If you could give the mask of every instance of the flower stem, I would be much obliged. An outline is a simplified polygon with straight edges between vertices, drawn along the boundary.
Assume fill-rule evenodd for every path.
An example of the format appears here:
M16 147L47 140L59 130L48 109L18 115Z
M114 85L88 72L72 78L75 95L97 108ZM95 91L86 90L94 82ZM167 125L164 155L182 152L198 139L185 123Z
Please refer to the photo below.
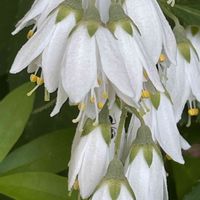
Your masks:
M121 141L122 136L123 132L124 125L126 120L127 115L127 111L124 107L122 110L122 113L120 118L119 127L118 125L117 135L115 141L115 156L117 157L119 156Z

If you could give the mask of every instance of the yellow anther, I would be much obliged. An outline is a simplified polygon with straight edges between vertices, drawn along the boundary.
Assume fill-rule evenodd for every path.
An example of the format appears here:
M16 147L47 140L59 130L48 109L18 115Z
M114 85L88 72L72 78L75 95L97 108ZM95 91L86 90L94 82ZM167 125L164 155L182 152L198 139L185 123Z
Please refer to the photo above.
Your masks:
M73 187L75 191L79 190L79 184L78 180L76 180L73 186Z
M150 94L148 90L142 90L142 92L141 97L144 98L150 98Z
M103 80L99 79L97 81L100 87L102 85L102 81Z
M95 103L95 98L96 97L92 96L90 98L90 103L93 104Z
M81 111L84 111L86 107L85 103L81 103L78 105L78 109Z
M104 105L104 103L102 102L98 102L98 107L100 110L103 109Z
M168 155L166 155L167 160L172 160L172 158Z
M188 110L188 114L191 116L197 116L199 113L199 109L197 108L192 108Z
M161 54L159 58L159 62L161 63L166 61L167 59L166 55L162 54Z
M44 79L43 78L37 77L37 85L42 85L44 83Z
M34 35L34 31L32 30L30 30L27 34L27 39L29 39Z
M108 94L105 90L102 94L102 96L104 99L108 99Z
M34 83L37 82L37 78L39 78L34 74L33 73L30 77L30 81Z

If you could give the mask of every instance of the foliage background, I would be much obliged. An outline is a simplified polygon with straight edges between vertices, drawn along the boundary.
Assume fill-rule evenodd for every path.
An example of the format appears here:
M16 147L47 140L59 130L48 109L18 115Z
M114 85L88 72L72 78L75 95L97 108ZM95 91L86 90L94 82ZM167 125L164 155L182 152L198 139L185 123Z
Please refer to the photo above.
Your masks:
M26 71L16 75L10 75L9 72L10 67L17 52L27 39L25 38L29 28L27 28L14 37L11 34L17 21L25 14L32 4L33 0L0 0L0 98L0 194L0 200L14 199L21 200L53 200L76 199L76 193L69 198L67 188L67 166L70 155L70 148L75 130L75 126L71 122L77 113L75 108L65 105L59 115L51 119L49 115L53 107L52 101L48 104L43 101L43 88L38 89L37 94L27 98L26 93L34 86L29 83L29 78ZM187 163L183 166L171 161L166 161L166 169L169 174L168 178L170 197L171 200L200 200L200 163L200 127L199 123L200 119L194 119L191 128L183 128L188 116L185 116L183 121L180 125L180 131L190 142L193 146L189 152L183 152ZM179 0L173 10L180 18L183 24L189 24L200 25L200 0ZM56 99L53 94L52 100Z

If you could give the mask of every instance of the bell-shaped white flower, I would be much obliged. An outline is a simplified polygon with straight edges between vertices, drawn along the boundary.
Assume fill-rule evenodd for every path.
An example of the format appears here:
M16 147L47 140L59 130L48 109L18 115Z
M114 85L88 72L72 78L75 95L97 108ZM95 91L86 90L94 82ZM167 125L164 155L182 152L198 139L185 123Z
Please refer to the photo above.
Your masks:
M69 189L70 191L77 180L79 184L80 193L83 198L88 198L94 191L97 185L106 173L110 160L109 148L111 139L111 128L109 118L109 112L106 104L99 115L99 125L95 125L94 120L89 119L85 120L83 129L81 131L77 129L76 135L73 143L70 162L69 163L69 177L68 181L69 185Z
M110 164L106 175L102 180L96 189L96 190L91 198L91 200L100 200L98 199L105 200L110 200L114 199L119 200L135 200L135 196L124 174L123 170L123 166L121 162L122 161L116 160L118 159L113 159Z
M35 0L31 8L25 16L17 23L16 28L16 30L11 34L15 34L17 33L25 27L33 23L36 24L33 30L33 32L35 28L41 25L49 14L60 4L65 0Z
M124 3L124 7L126 12L136 24L138 27L140 31L142 38L143 41L148 53L155 64L158 62L160 54L161 54L163 49L164 51L171 62L172 63L176 64L176 41L173 33L170 26L156 0L125 0Z
M49 92L54 92L58 87L60 74L61 62L63 57L63 53L66 47L67 39L69 34L75 25L77 19L77 15L79 15L81 11L71 8L67 3L61 5L58 9L49 16L43 24L37 31L30 39L21 49L18 53L11 68L10 73L17 73L25 68L29 65L36 59L40 57L41 61L42 75L44 79L45 86ZM65 10L70 10L66 14ZM36 73L37 73L39 66L36 69Z
M144 126L139 128L136 139L134 141L130 150L130 152L126 161L125 169L125 173L128 180L131 186L134 190L137 200L160 199L168 199L167 185L166 180L166 175L162 159L162 155L159 149L153 141L150 130L149 128Z
M166 86L171 96L173 102L176 121L180 121L182 113L185 105L188 100L189 100L191 104L192 104L191 100L196 99L200 102L200 93L199 89L200 85L200 63L198 54L194 47L197 47L197 51L198 50L198 46L196 40L191 34L188 30L187 35L189 39L192 39L190 41L186 39L184 41L180 41L178 44L177 59L177 63L176 65L172 65L168 68L167 72L167 76L168 82L167 80ZM195 104L194 107L190 105L188 109L195 109ZM184 34L184 29L183 32Z
M132 22L128 16L124 13L122 6L118 3L112 3L110 9L110 19L108 23L108 26L115 36L116 36L117 40L118 47L122 55L125 64L125 68L128 74L127 78L130 82L132 89L134 92L134 98L137 103L140 98L143 86L144 72L146 72L149 78L157 89L160 91L164 91L162 86L160 80L156 67L148 56L142 43L141 38L137 29Z
M157 142L166 153L168 155L175 161L180 163L183 164L184 162L182 155L182 149L186 150L190 148L190 146L180 134L178 130L174 113L171 101L170 100L165 94L161 94L160 96L160 100L159 107L156 109L149 100L145 100L145 103L149 110L144 116L145 123L150 127L154 141ZM129 131L129 135L128 138L133 141L136 137L136 133L137 133L134 129L140 126L140 122L136 119L132 119L132 123L129 128L134 131ZM130 141L128 144L129 144L130 147Z
M97 185L105 174L109 163L109 148L102 135L102 131L100 127L96 127L92 132L85 136L81 137L81 138L74 151L71 158L69 165L69 190L71 190L77 178L79 183L80 192L82 197L85 198L89 197L92 193Z

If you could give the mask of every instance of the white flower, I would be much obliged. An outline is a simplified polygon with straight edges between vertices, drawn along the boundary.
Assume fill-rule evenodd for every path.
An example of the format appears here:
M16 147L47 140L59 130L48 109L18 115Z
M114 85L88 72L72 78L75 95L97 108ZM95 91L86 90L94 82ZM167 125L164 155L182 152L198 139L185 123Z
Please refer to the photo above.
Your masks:
M79 185L80 191L82 198L88 198L93 192L97 185L105 174L109 163L110 158L109 157L109 147L107 143L105 141L102 135L102 131L100 127L96 127L92 132L85 136L81 137L79 142L77 142L76 146L77 147L73 150L71 159L69 165L69 190L71 190L77 178Z
M123 166L121 162L122 161L116 160L118 159L113 159L110 164L108 168L108 170L106 176L105 176L97 187L92 197L91 196L91 200L100 200L98 199L105 200L110 200L114 199L119 200L135 200L135 196L133 191L124 174Z
M175 116L175 120L178 122L181 118L182 113L185 105L188 100L190 100L190 104L192 104L191 100L196 99L200 102L200 89L199 91L200 85L200 63L196 53L191 47L190 49L190 62L187 61L180 52L179 50L177 53L177 65L172 65L168 68L167 75L168 80L166 85L172 99L173 103L174 110ZM195 105L189 105L190 109L192 109L196 107Z
M36 26L33 30L38 26L40 26L44 21L49 14L60 4L65 0L35 0L31 8L25 16L17 23L16 28L16 30L11 34L15 34L17 33L21 30L26 26L27 26L33 23L37 25Z
M190 148L190 146L180 134L178 129L177 126L172 104L169 99L165 94L161 94L159 107L156 109L149 100L144 101L148 107L150 111L145 114L144 119L146 124L150 127L154 141L158 143L161 147L173 160L182 164L184 163L184 162L181 149L182 149L186 150ZM133 125L131 123L129 129L134 131L129 131L129 135L128 137L132 142L136 137L136 131L140 124L137 119L133 120L132 118ZM127 146L130 146L130 142L128 143L129 145Z
M148 53L155 64L158 62L161 53L163 49L164 51L171 62L175 64L176 62L176 41L174 35L168 22L162 12L156 0L125 0L124 6L126 12L132 19L136 24L138 27L141 33L142 39L146 48Z
M40 28L21 49L18 53L11 68L10 73L17 73L25 68L29 65L36 59L39 57L41 61L42 75L44 79L45 86L49 92L54 92L58 88L60 76L61 61L63 57L63 53L67 43L67 39L69 34L76 23L76 12L72 8L68 15L61 15L62 9L69 9L67 5L63 5L49 16ZM37 67L35 73L37 73L39 66Z
M128 157L127 162L128 163L126 167L126 176L131 186L134 190L136 197L137 200L147 200L151 199L158 200L167 200L168 198L167 186L166 179L166 175L162 159L155 150L153 150L152 161L150 167L145 159L143 149L141 148L132 162L131 163Z

